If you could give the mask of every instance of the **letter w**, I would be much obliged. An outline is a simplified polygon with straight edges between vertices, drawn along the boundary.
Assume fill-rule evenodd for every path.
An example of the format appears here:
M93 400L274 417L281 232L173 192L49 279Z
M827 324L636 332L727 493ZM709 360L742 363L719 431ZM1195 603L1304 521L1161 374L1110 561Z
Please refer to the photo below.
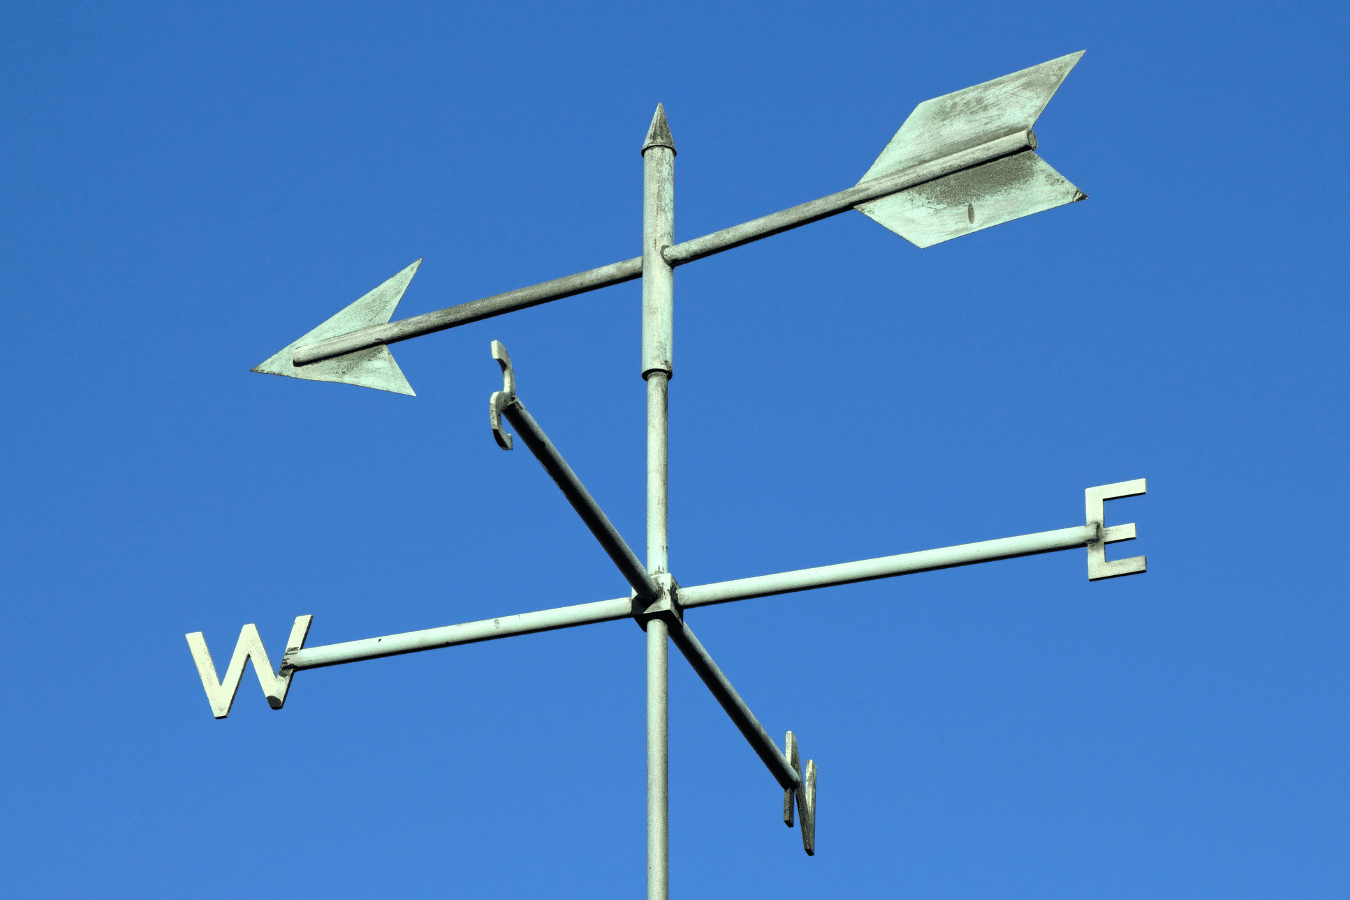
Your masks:
M242 678L245 664L250 659L268 703L274 709L282 709L294 672L289 670L275 675L255 624L245 624L242 629L224 679L218 681L215 667L203 636L201 632L187 634L186 638L215 717L219 719L228 715ZM312 621L311 614L296 617L286 649L288 654L302 648Z

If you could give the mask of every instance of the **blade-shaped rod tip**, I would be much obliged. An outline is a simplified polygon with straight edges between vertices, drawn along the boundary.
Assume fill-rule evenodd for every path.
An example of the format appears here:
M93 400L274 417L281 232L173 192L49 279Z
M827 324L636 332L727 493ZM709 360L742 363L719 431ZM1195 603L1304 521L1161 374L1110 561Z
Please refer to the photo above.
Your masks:
M664 109L662 104L658 103L645 140L641 150L644 155L651 147L668 147L674 154L676 150Z

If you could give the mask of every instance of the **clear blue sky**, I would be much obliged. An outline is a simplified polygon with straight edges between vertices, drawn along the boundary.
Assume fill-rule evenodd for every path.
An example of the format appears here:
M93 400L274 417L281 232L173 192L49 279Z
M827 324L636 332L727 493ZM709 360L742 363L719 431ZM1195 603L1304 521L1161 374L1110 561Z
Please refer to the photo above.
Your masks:
M806 4L146 5L8 4L0 32L0 238L9 355L0 438L5 645L0 661L0 893L13 897L635 897L644 886L643 635L628 621L301 673L282 712L270 711L248 672L229 719L213 720L182 635L202 630L222 670L242 624L256 622L275 660L295 615L313 613L312 645L620 596L627 588L532 458L493 445L485 401L501 383L488 341L510 348L524 399L631 544L643 545L643 402L637 282L398 345L394 352L418 397L254 375L247 370L419 257L426 257L397 314L406 317L639 254L642 141L656 102L664 102L676 142L676 237L683 240L852 185L919 101L1084 48L1088 51L1036 126L1042 155L1092 199L921 251L853 212L677 270L671 417L671 569L690 584L1078 525L1084 487L1146 476L1150 494L1107 506L1111 522L1137 522L1147 575L1089 584L1081 550L695 611L688 620L773 735L792 728L820 768L817 857L779 822L779 789L681 658L671 658L671 888L676 897L1140 898L1343 898L1350 894L1350 614L1346 602L1346 8L1341 4Z

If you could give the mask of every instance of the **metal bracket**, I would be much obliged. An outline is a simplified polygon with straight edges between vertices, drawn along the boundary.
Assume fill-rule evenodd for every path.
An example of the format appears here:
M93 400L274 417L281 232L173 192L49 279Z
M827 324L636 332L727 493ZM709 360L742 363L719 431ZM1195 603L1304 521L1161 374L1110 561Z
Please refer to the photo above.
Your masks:
M491 343L491 353L502 369L504 384L503 390L492 394L490 398L490 422L496 442L503 450L511 450L513 446L513 436L503 430L501 423L502 410L511 403L516 401L515 393L516 389L515 378L510 357L502 343L494 339Z
M801 831L804 850L809 856L814 856L815 844L815 817L816 767L813 760L808 760L804 774L794 732L788 730L785 743L786 750L784 754L789 764L797 773L801 782L798 788L785 790L783 801L783 821L789 828L794 826L794 799L801 818Z
M282 709L294 672L286 666L285 658L303 647L312 621L312 615L302 615L295 619L280 672L275 675L255 624L246 624L242 629L224 679L219 680L202 632L189 633L186 637L215 718L224 718L228 715L242 678L245 664L251 659L254 669L269 705L274 709Z
M1087 525L1096 525L1098 539L1087 544L1088 574L1089 580L1095 580L1144 573L1146 569L1146 556L1141 556L1109 561L1105 559L1105 544L1136 539L1136 527L1134 523L1108 527L1104 520L1104 501L1146 494L1146 479L1136 479L1129 481L1089 488L1085 490L1086 519Z
M683 624L683 609L678 601L679 584L670 573L658 573L651 576L661 591L657 599L643 607L635 592L632 596L634 618L642 629L646 632L647 624L652 618L659 617L665 619L673 625Z

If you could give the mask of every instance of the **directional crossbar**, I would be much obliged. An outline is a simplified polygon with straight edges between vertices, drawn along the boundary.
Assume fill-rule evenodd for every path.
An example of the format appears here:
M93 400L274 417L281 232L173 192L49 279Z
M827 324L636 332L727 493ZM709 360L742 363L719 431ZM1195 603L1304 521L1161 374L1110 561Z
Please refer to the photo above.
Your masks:
M1097 540L1099 529L1094 524L813 568L677 589L680 604L685 608L716 604L961 566L1086 547ZM282 670L298 670L330 666L513 636L628 618L637 613L631 597L625 597L386 636L300 649L285 656Z

